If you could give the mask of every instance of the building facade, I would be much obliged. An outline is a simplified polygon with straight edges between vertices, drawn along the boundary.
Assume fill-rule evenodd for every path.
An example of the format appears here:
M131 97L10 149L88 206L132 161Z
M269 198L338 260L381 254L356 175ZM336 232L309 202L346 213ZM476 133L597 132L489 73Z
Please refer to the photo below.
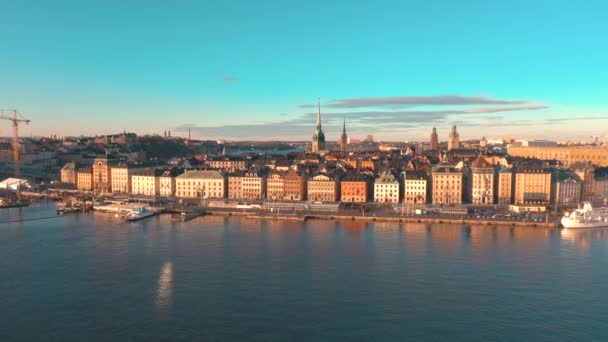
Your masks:
M185 198L198 198L202 199L211 198L224 198L226 195L226 179L223 174L216 170L202 171L188 171L176 178L176 197Z
M243 158L237 157L221 157L219 158L212 158L206 161L207 166L212 169L222 170L230 172L247 170L248 164Z
M135 195L154 196L160 196L160 180L158 176L154 170L148 170L150 171L141 172L131 175L131 193Z
M101 156L94 159L92 170L93 184L93 190L101 192L111 192L111 183L110 164L107 156Z
M581 198L581 191L582 183L572 178L566 178L556 182L555 191L555 198L558 206L572 206L576 205L580 202Z
M479 205L490 205L494 203L494 167L486 161L483 157L480 156L471 163L469 182L468 186L469 196L472 204Z
M283 200L285 192L284 191L285 182L285 178L284 174L280 173L271 173L267 179L267 200L272 201L279 201Z
M76 188L79 190L88 191L92 191L93 189L93 184L92 169L90 168L83 168L76 171Z
M445 205L458 204L462 204L463 188L463 174L447 162L447 158L444 156L443 161L432 169L431 175L432 179L432 204Z
M602 146L536 146L532 147L520 146L514 146L512 145L508 147L508 154L512 156L520 157L535 158L543 160L558 160L563 166L570 166L575 163L581 162L583 163L590 162L595 165L602 166L608 166L608 147Z
M111 187L113 193L131 193L131 176L130 171L131 171L127 165L117 165L110 168Z
M228 180L229 186L229 199L244 199L257 200L265 198L266 183L266 179L265 177L253 172L249 172L244 174L230 176Z
M552 190L553 172L547 169L529 167L531 168L526 168L518 169L515 175L515 182L514 205L550 205L552 198Z
M380 174L379 177L374 180L374 201L378 203L399 203L399 183L395 177L391 172L385 171Z
M163 175L159 176L159 195L162 197L171 197L175 196L176 181L175 177L171 175L171 173L167 171L167 172L163 173Z
M334 178L330 177L326 175L321 174L315 176L311 179L307 181L307 197L309 201L320 202L334 202L338 201L339 197L339 182Z
M289 201L301 201L306 199L306 177L293 170L289 170L285 175L284 180L284 195L283 199Z
M509 205L513 203L514 185L514 176L513 169L509 168L502 168L498 174L498 185L497 204L502 205Z
M68 162L61 168L60 175L60 179L62 183L76 184L76 178L75 163L73 162Z
M366 203L368 199L369 195L369 184L367 180L362 176L358 174L353 174L345 177L340 183L340 196L341 202L346 203Z
M404 175L404 204L409 205L423 205L427 203L427 187L428 177L425 171L407 171Z

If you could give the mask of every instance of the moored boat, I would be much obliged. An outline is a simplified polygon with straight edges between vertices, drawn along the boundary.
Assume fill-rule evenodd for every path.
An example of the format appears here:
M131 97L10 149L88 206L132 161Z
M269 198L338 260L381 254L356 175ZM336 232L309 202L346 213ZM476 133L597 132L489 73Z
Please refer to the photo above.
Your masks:
M127 214L125 218L126 221L135 221L155 215L155 212L150 210L145 207L136 207Z
M608 227L608 208L604 207L595 210L589 202L585 202L582 207L571 212L562 217L561 222L564 228L589 228Z

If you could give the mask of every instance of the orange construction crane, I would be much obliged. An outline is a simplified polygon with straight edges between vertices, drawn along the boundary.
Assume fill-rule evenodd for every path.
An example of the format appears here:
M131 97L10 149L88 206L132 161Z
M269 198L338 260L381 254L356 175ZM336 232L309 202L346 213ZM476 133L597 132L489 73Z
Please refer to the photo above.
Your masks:
M8 120L12 122L13 130L13 157L15 165L15 177L20 177L20 144L18 128L19 123L23 122L28 125L31 120L25 118L16 110L0 110L0 119ZM5 115L6 111L12 113L12 115Z

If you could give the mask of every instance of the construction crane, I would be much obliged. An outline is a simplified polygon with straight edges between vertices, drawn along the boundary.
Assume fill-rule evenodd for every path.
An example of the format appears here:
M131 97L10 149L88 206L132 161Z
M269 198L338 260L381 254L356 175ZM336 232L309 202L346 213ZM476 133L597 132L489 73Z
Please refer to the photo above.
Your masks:
M16 110L0 110L0 119L8 120L12 122L13 132L13 157L15 168L15 177L18 178L20 177L20 146L19 133L18 129L19 123L24 123L27 125L31 120L25 118ZM13 115L5 115L7 112Z

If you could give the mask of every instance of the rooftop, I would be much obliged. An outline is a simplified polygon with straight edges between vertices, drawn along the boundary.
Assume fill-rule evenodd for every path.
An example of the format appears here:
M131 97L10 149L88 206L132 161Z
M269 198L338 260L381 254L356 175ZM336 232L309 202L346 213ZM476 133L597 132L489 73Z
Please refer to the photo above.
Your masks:
M225 177L219 171L213 170L190 170L192 171L188 171L181 175L176 178L185 179L207 178L217 179L222 179Z

